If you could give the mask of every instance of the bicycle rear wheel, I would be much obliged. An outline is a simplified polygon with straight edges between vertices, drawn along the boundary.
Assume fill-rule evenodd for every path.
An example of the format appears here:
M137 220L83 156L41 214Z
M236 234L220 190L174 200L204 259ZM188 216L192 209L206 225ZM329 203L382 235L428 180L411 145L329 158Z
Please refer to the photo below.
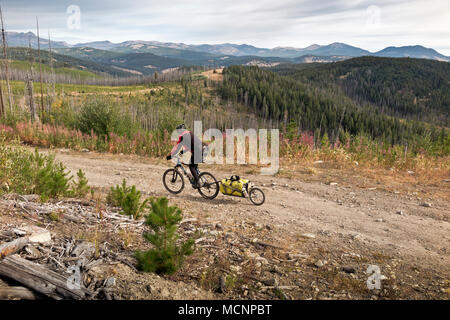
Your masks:
M201 195L203 197L206 199L211 200L213 199L218 195L219 191L219 184L216 179L213 175L207 172L204 172L199 175L198 184L198 191Z
M163 183L166 189L171 193L176 194L180 193L183 189L185 184L183 176L175 169L169 169L164 172L163 177Z

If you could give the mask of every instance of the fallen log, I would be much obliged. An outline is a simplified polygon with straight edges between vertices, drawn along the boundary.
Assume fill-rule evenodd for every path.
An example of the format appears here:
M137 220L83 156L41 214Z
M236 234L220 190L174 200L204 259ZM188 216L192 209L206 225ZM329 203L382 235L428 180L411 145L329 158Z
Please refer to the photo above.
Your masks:
M11 287L1 288L0 286L0 300L14 299L31 300L35 300L35 296L33 292L28 289L24 287Z
M47 296L51 298L59 300L62 299L84 299L91 295L91 292L83 287L79 288L74 288L67 283L70 283L69 278L59 274L39 264L34 263L15 255L4 258L4 259L0 261L0 275L15 280L23 285Z
M29 241L28 237L21 237L10 242L3 244L0 245L0 261L6 257L15 253L19 251L26 246L29 242Z

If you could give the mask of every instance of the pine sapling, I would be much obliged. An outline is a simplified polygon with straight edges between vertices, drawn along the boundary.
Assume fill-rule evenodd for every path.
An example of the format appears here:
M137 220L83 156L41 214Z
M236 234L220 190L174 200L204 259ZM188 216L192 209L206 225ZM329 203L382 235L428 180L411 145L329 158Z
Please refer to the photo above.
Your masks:
M135 254L140 269L146 272L154 272L158 274L172 274L178 270L183 264L185 256L191 255L194 250L194 240L190 239L185 242L178 243L179 235L177 232L178 225L182 219L182 210L175 206L168 206L168 199L163 197L156 200L152 199L149 213L146 217L146 225L150 227L152 232L144 233L144 238L155 247L147 251L137 251Z
M77 181L74 185L72 191L73 196L83 197L87 195L90 189L88 185L88 181L84 173L80 168L77 174Z
M120 213L125 215L132 216L136 220L140 218L142 213L147 205L148 199L144 200L141 204L141 192L137 190L134 184L129 191L125 195L123 199L121 204L122 210Z
M137 190L134 185L130 187L126 185L126 181L124 178L122 184L115 187L111 187L110 191L107 196L107 203L113 206L118 207L122 209L119 213L126 215L131 216L135 219L139 219L146 208L147 207L148 199L141 202L141 192Z
M69 183L72 177L67 177L69 173L66 170L65 166L61 163L55 163L54 156L47 156L39 154L36 148L34 155L33 153L30 158L31 162L34 167L33 170L35 173L34 183L35 189L35 193L40 195L42 201L46 201L50 198L56 198L59 196L63 196L68 194L69 187Z
M125 198L125 194L130 190L130 187L127 187L125 178L123 179L121 187L120 185L116 185L115 187L111 187L110 191L108 194L106 199L107 203L111 205L116 207L120 207L124 198Z

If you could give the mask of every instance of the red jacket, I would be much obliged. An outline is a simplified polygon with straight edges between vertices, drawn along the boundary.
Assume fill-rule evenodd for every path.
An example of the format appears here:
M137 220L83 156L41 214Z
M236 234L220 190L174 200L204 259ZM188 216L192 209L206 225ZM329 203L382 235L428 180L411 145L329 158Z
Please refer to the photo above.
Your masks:
M195 164L202 163L203 161L203 145L202 141L191 132L186 130L179 136L177 144L172 150L171 153L172 156L176 155L183 147L183 151L190 151L192 154L191 158L191 162Z

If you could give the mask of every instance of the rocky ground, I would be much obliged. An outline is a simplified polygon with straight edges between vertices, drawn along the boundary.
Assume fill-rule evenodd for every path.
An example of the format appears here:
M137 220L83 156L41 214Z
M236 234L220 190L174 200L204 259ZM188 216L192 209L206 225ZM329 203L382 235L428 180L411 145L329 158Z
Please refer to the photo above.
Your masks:
M79 168L85 172L91 186L104 195L110 188L125 179L129 185L134 184L148 196L166 196L183 210L184 220L180 227L182 237L194 237L196 241L196 253L188 258L182 270L171 276L160 277L152 274L141 273L134 269L133 251L148 248L141 236L144 226L138 223L108 219L105 215L115 215L114 208L107 208L97 199L86 200L81 216L69 199L36 207L36 203L19 198L0 200L1 231L28 224L37 224L51 231L53 241L57 243L84 241L103 249L105 260L89 270L93 280L92 289L99 291L108 282L107 298L116 299L238 299L448 299L450 295L450 209L448 198L439 195L448 193L450 183L443 178L439 185L398 184L391 188L376 181L347 173L336 171L325 179L308 179L279 176L262 176L242 168L226 168L223 172L216 167L201 166L202 170L212 172L218 179L240 173L262 188L266 195L266 203L258 208L248 200L220 195L212 201L205 200L189 186L180 194L175 196L168 193L162 183L162 174L171 164L140 157L56 150L56 159L62 161L74 174ZM371 275L380 279L381 289L369 289L366 282ZM381 272L373 274L366 273L370 265ZM58 269L57 263L46 261L54 269ZM50 214L56 211L61 213L61 218ZM106 298L103 293L96 298Z

